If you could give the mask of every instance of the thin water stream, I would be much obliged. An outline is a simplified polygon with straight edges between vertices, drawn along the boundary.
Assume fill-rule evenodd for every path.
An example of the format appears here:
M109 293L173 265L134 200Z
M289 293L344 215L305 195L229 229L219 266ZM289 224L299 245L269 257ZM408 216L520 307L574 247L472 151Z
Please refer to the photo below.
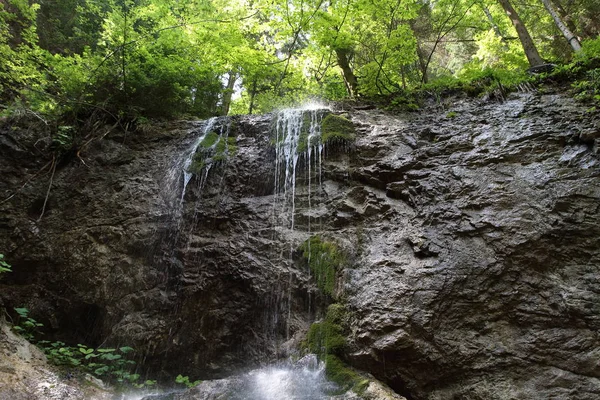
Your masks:
M274 132L275 164L273 211L273 225L292 233L289 237L294 237L293 233L296 228L297 201L301 199L308 221L302 231L311 234L311 210L313 203L311 196L315 193L311 186L321 185L321 174L324 146L321 141L321 121L326 111L325 107L312 105L304 108L283 110L277 113ZM223 380L207 381L196 388L214 394L226 394L229 400L314 400L326 398L328 393L335 389L335 385L327 381L324 374L324 367L313 354L294 363L283 361ZM216 129L217 119L213 118L204 123L198 135L186 150L184 154L177 157L169 171L170 189L181 190L175 205L178 221L182 216L186 190L194 175L190 169L196 153L206 137ZM272 319L273 325L282 320L290 321L292 317L291 302L291 286L292 272L290 269L287 291L273 293L273 297L283 304L273 305L274 310L264 310L268 313L277 313ZM297 199L296 181L302 176L307 187L308 198ZM199 171L195 171L198 181L206 184L211 165L206 165ZM298 243L290 243L287 264L292 265L291 256ZM145 399L168 399L163 395L146 395ZM144 397L130 395L126 400L133 400ZM290 339L289 325L285 339ZM304 171L297 171L301 165ZM184 399L196 397L180 397ZM279 340L273 334L274 340Z

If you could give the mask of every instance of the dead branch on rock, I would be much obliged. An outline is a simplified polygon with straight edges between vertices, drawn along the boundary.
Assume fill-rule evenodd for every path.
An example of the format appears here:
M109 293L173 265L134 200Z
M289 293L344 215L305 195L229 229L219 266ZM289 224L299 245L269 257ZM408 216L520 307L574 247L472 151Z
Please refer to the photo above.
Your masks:
M37 220L38 223L42 218L45 212L46 207L47 203L49 197L53 182L53 178L55 173L57 162L56 164L56 159L53 155L52 164L52 168L51 166L52 172L49 184L46 195L43 205L41 213Z

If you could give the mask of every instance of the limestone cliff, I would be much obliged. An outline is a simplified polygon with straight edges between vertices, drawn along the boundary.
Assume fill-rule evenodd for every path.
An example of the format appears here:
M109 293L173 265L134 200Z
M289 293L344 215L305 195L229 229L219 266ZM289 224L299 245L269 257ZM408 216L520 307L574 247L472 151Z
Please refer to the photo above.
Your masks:
M6 307L25 306L58 338L89 343L124 343L136 348L145 368L154 374L222 377L290 352L328 301L310 275L299 248L314 232L336 243L347 255L343 271L338 274L334 297L346 304L349 332L343 357L353 366L369 372L409 399L448 399L597 398L600 393L600 277L600 184L599 155L600 119L597 113L556 92L512 94L504 104L459 98L404 115L348 107L335 111L351 120L357 135L350 145L326 147L318 172L306 158L300 159L295 184L294 229L279 222L275 172L277 155L273 145L273 115L236 117L226 123L236 145L227 162L215 163L208 173L198 173L183 192L182 159L206 126L205 122L184 122L133 135L111 134L89 146L81 158L57 167L44 215L40 218L51 174L46 170L19 189L48 162L39 155L46 143L23 124L6 124L0 134L0 201L18 190L17 195L0 204L0 248L15 270L0 281L0 297Z

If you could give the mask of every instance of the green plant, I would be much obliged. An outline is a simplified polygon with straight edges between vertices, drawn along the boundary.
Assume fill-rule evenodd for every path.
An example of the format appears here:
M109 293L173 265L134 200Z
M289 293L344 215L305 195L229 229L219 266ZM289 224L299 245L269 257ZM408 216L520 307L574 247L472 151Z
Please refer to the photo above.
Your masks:
M134 352L134 349L128 346L116 348L90 348L83 344L78 344L77 347L71 346L67 346L64 342L58 341L53 342L47 341L40 341L37 344L44 352L51 363L58 366L73 368L89 373L97 377L122 385L131 385L139 388L144 387L151 386L157 382L149 380L142 383L136 383L141 376L131 370L136 364L136 362L127 358L128 354Z
M38 329L44 325L38 322L34 319L29 316L29 310L26 308L13 308L17 313L19 317L16 324L13 326L13 330L18 333L26 339L30 341L34 339L35 335L39 333Z
M12 268L10 264L7 263L4 259L4 254L0 253L0 276L4 273L8 272L12 272Z
M115 348L91 348L86 345L68 346L63 342L42 340L35 343L46 355L49 362L57 366L77 369L118 384L128 384L139 388L154 385L155 381L148 380L141 384L137 383L140 375L131 371L136 362L127 358L128 354L135 352L132 347L126 346ZM32 341L41 333L37 330L44 325L30 317L28 308L15 308L19 318L13 329L27 340Z
M175 381L176 383L185 385L188 389L189 388L196 386L201 383L201 380L191 381L190 380L188 376L183 376L180 374L176 377Z
M302 244L301 249L303 252L303 256L313 274L319 288L324 293L332 297L334 296L336 272L344 265L346 258L335 243L322 240L319 236L315 235L310 238Z
M327 378L338 385L340 394L350 389L360 395L368 385L369 381L345 364L340 357L346 344L346 339L349 314L345 307L337 302L329 306L325 317L322 321L313 323L309 329L304 346L308 352L316 354L319 358L325 362L325 371Z
M598 68L587 71L583 77L572 84L575 94L575 98L581 100L589 100L593 101L600 102L600 68Z
M75 128L72 126L59 126L57 131L52 140L52 147L62 153L66 152L73 146L75 134Z
M446 118L450 118L448 119L454 118L458 116L458 113L453 111L451 111L446 114Z

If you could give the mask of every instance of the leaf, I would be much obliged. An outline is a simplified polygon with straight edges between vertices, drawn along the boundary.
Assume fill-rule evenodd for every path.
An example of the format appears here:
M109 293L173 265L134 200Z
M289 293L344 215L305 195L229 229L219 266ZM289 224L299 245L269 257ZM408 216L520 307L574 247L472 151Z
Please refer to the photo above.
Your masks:
M111 353L115 351L117 349L111 348L107 349L98 349L96 350L100 353Z
M108 366L105 366L98 368L94 370L94 374L98 375L102 375L108 371L109 369L109 367Z
M29 310L26 308L14 308L14 309L19 315L20 316L24 318L28 318L27 317L29 313Z
M128 346L123 346L125 347L120 347L119 349L122 353L126 354L132 351L134 351L134 349L133 348Z

